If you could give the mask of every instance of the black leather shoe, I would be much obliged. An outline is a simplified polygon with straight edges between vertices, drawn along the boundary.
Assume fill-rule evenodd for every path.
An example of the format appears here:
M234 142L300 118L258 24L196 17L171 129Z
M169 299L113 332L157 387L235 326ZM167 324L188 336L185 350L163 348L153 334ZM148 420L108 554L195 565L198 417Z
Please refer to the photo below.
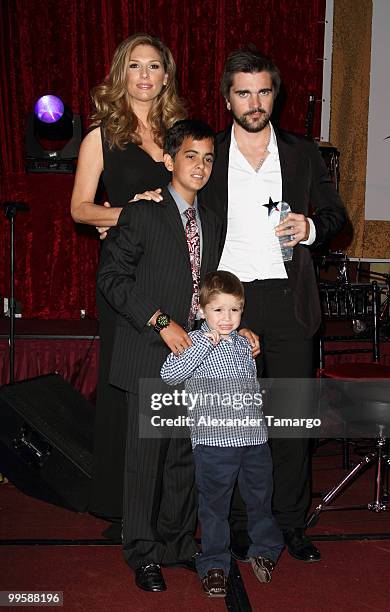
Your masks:
M135 570L135 581L137 586L141 589L145 591L152 592L161 592L166 590L166 585L159 565L154 563L150 563L141 566Z
M309 537L305 535L304 530L296 528L297 529L283 530L284 541L285 541L289 554L295 559L307 562L315 562L321 560L321 553L312 543Z

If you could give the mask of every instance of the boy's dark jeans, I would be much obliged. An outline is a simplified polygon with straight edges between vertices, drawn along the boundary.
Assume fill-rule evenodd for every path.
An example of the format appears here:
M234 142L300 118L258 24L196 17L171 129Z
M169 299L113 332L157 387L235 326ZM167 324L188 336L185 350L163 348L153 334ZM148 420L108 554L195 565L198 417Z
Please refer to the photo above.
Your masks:
M237 447L223 447L196 445L194 453L199 506L198 514L201 525L202 543L202 554L197 556L196 563L199 576L203 578L211 568L222 568L227 576L230 568L230 530L228 521L233 488L237 478L242 497L246 505L248 517L248 531L251 541L248 553L250 557L263 556L276 562L284 545L281 533L271 512L272 482L272 463L269 447L267 443L260 445Z

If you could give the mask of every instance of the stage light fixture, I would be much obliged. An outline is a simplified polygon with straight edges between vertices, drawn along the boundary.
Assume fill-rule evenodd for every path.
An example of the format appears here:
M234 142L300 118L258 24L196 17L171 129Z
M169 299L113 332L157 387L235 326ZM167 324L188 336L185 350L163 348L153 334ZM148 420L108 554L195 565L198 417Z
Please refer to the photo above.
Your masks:
M73 113L58 96L47 94L40 97L34 105L34 111L28 115L26 138L26 170L30 172L73 173L81 141L81 121L80 116Z
M45 95L38 99L34 107L34 111L35 115L38 119L44 123L51 124L59 121L63 115L65 109L64 104L60 98L56 96L50 95Z

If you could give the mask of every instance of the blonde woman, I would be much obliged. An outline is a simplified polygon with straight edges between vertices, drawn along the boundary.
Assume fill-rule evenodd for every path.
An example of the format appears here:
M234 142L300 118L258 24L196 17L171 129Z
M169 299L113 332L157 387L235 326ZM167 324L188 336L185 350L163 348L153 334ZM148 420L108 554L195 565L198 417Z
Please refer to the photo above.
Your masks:
M168 185L170 174L164 166L162 145L166 130L178 120L185 117L185 111L176 91L176 67L170 50L158 39L147 34L135 34L122 42L115 51L108 78L91 91L95 110L92 116L92 127L81 145L71 205L71 213L74 221L104 228L115 226L123 206L143 192ZM94 450L94 467L90 503L91 512L119 523L106 531L113 537L120 537L120 520L122 513L124 463L127 425L127 408L125 392L111 386L108 382L116 317L115 313L98 292L97 299L100 324L100 359L96 414ZM101 176L109 199L104 206L95 204L94 199Z

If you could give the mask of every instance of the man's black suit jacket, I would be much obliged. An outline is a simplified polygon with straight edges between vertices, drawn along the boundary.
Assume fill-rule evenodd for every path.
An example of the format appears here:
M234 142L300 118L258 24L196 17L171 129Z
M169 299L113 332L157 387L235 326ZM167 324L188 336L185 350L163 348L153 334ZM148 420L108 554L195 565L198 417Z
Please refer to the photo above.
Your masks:
M162 189L163 201L159 203L145 201L131 204L123 208L116 227L110 229L103 246L97 280L98 286L105 298L118 314L109 382L118 387L134 393L138 393L138 382L140 378L159 378L161 365L170 351L160 337L147 323L159 308L170 315L181 327L186 325L190 309L193 287L189 254L183 225L177 205L167 189ZM201 265L201 281L207 272L217 269L222 231L222 219L203 204L199 204L203 241Z
M345 221L345 209L331 180L328 171L315 143L302 136L275 130L278 146L282 178L282 199L289 203L293 213L301 213L312 218L316 229L316 239L314 246L325 242L340 231ZM298 244L293 251L293 260L286 265L289 282L294 295L295 315L303 328L303 332L306 337L312 336L319 326L321 317L317 285L310 252L307 246ZM221 217L224 222L221 250L221 255L226 236L228 213L228 168L231 137L231 127L217 135L216 157L211 178L200 194Z

